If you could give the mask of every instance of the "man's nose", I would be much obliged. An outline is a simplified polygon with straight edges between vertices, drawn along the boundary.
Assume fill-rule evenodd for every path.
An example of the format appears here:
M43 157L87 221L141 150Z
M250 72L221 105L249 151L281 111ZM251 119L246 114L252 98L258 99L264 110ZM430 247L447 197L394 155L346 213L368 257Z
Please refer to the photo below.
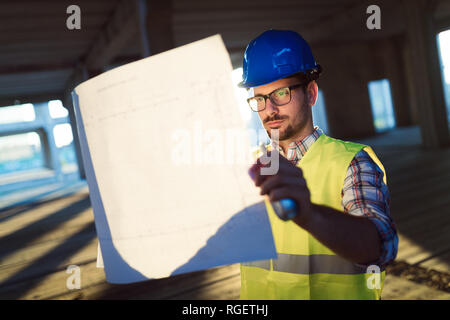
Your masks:
M267 98L265 102L265 109L264 111L266 112L267 116L271 117L272 116L278 113L279 113L279 111L278 107L274 104L273 104L271 100Z

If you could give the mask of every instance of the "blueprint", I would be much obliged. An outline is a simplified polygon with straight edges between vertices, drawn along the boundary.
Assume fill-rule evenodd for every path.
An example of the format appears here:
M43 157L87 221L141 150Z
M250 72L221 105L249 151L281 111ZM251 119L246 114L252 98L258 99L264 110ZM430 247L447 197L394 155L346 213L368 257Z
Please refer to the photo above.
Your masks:
M269 221L263 200L247 173L252 161L248 136L235 99L231 78L232 68L228 53L219 34L163 53L116 68L78 85L72 92L82 153L99 242L98 266L104 266L107 281L111 283L128 283L164 277L242 262L276 258L276 251Z

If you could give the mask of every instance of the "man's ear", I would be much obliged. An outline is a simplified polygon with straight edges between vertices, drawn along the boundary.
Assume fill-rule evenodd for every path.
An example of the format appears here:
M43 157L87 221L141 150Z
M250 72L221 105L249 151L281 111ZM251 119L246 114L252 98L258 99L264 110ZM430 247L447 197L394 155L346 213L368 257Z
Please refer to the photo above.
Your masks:
M314 80L310 82L307 87L306 90L307 95L308 103L311 107L314 106L317 100L318 94L318 87L316 81L314 81Z

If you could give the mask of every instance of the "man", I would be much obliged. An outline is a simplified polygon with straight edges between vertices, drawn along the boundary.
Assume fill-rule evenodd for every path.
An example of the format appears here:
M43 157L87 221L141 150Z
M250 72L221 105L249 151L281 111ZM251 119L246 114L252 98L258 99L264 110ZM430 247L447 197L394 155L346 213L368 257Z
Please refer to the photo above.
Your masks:
M389 214L389 196L384 168L370 147L350 142L346 142L328 137L317 127L313 127L312 108L316 101L318 89L316 81L322 69L316 62L308 45L302 37L293 31L268 30L249 43L244 56L242 87L248 88L251 96L248 101L253 111L257 112L270 138L274 130L278 130L279 141L272 140L273 152L278 152L285 157L279 157L279 171L273 175L261 175L260 165L255 164L251 169L255 183L269 200L266 204L278 255L277 259L241 264L241 299L379 299L385 274L384 267L396 258L398 241L395 226ZM270 203L287 198L293 199L299 208L294 219L284 222L276 216Z

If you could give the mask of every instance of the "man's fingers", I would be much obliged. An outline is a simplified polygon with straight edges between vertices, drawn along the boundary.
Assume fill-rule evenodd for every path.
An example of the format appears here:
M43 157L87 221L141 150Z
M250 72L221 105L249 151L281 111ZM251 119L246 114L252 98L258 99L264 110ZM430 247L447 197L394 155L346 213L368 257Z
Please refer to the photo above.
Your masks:
M272 202L278 201L282 199L288 198L292 198L292 196L291 191L289 187L283 187L279 188L273 189L269 192L269 200Z
M287 187L283 187L272 189L268 194L269 200L272 202L281 200L282 199L290 198L295 200L300 204L303 200L301 199L309 199L310 194L308 190L306 189L294 189L289 186L285 186Z
M262 163L267 167L272 167L276 165L278 166L278 168L277 172L283 173L287 173L301 175L302 177L302 170L277 152L278 153L273 153L266 156L260 158Z
M256 186L261 186L267 183L265 182L269 180L273 181L261 190L261 194L265 194L272 188L279 185L282 181L278 179L283 179L284 183L289 184L294 184L299 182L294 179L304 180L302 170L294 165L288 160L286 159L277 152L268 152L265 154L256 161L249 170L249 174L253 180ZM272 174L268 175L262 174L261 170L263 167L268 169L274 166L278 166L277 170ZM284 178L279 178L271 179L277 176L286 177ZM277 183L274 185L272 184Z
M263 195L268 193L273 189L288 186L292 188L304 187L306 186L306 182L304 179L292 176L287 176L276 175L272 176L269 176L261 185L261 190L260 194Z
M264 180L265 180L270 176L261 175L261 164L257 162L251 166L248 172L250 176L254 182L256 186L258 186L262 184Z
M271 176L264 181L261 185L260 188L261 186L260 194L263 195L271 191L272 189L282 187L285 183L282 178L278 175L273 175L275 176Z

